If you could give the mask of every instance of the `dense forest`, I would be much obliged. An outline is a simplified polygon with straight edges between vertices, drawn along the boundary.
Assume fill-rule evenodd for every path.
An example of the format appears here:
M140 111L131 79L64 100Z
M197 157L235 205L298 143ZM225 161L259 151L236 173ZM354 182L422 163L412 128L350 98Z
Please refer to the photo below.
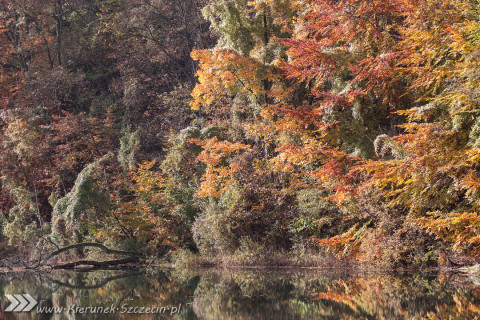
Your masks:
M9 0L0 0L0 256L23 256L28 262L49 251L78 243L96 243L113 249L137 252L145 256L203 260L223 264L261 264L315 263L334 258L375 267L429 267L475 263L480 257L480 2L476 0Z

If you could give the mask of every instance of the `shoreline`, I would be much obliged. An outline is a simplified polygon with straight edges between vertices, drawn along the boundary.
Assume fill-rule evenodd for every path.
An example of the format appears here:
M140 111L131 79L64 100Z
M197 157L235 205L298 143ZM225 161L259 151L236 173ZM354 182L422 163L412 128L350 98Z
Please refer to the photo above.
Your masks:
M0 268L0 275L20 273L29 273L33 274L40 273L49 273L58 271L63 272L67 271L80 272L111 271L121 271L145 269L162 270L204 270L260 270L264 271L289 270L316 271L324 270L329 272L334 271L340 272L347 271L351 271L355 273L373 273L377 274L388 273L460 273L480 276L480 264L476 264L471 266L443 267L415 268L373 268L354 266L295 266L291 265L287 266L275 265L196 265L186 268L178 268L172 265L160 264L133 264L124 267L110 268L90 268L81 266L70 269L55 269L48 267L44 267L37 269L17 267L11 268Z

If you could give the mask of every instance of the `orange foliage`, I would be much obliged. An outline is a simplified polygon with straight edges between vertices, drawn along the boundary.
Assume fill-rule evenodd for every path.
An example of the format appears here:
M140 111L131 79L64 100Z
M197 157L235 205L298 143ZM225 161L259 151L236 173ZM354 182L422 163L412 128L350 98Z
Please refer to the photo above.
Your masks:
M197 140L196 143L203 146L203 150L198 157L198 160L206 164L206 171L202 177L202 182L201 187L197 194L200 197L218 197L229 189L235 182L234 175L239 172L243 164L241 162L233 161L229 164L224 161L230 156L244 152L248 151L250 147L239 142L233 143L226 141L218 141L217 137L215 137L204 141Z
M324 239L314 239L320 247L321 246L326 247L333 251L337 253L339 257L346 256L346 257L355 258L359 260L363 260L363 257L359 255L360 251L360 245L364 235L365 231L365 227L359 228L356 224L346 232L342 234L330 238Z

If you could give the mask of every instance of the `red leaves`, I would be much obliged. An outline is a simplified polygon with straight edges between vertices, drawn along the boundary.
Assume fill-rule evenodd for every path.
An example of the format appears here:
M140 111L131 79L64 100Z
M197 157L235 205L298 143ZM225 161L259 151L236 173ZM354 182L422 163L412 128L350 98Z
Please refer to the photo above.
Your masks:
M337 66L337 62L334 56L333 56L327 51L328 47L312 39L279 39L283 44L288 47L287 53L294 63L286 63L281 66L284 71L287 79L293 80L298 83L306 83L316 78L316 82L321 84L321 81L325 81L331 78L334 74L334 70Z

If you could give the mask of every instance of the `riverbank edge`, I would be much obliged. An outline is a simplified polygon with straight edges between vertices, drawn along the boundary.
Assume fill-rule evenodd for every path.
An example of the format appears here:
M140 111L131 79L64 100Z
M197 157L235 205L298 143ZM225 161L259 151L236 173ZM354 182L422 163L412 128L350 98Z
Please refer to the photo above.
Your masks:
M242 259L235 255L211 256L199 255L187 250L179 250L172 254L161 257L156 257L150 256L139 262L131 263L127 263L123 265L101 268L89 267L85 265L79 265L71 270L107 270L150 269L183 270L208 269L212 268L227 269L273 269L337 270L349 270L353 272L373 272L377 273L390 272L459 272L474 275L480 278L480 263L473 263L469 265L447 266L415 266L393 267L379 267L377 262L360 262L347 258L343 258L329 254L324 255L318 254L299 255L284 253L272 253L268 255L247 256ZM44 266L40 268L30 268L22 266L9 266L11 267L0 266L0 274L4 273L49 272L55 270L50 266ZM0 257L1 262L3 257Z
M366 273L374 273L378 274L385 273L416 273L420 272L425 273L461 273L480 278L480 264L463 267L441 267L419 268L398 268L394 269L384 268L353 267L323 266L293 266L261 265L257 266L249 265L218 265L210 264L208 265L199 265L182 270L192 270L196 271L213 269L232 270L295 270L316 271L339 272ZM69 269L65 271L91 271L120 270L122 271L140 269L157 270L166 270L173 271L180 270L178 267L172 264L153 264L140 263L128 266L128 268L104 269L83 268L82 265L74 269ZM49 273L55 271L60 271L46 267L41 269L19 268L0 268L0 275L24 273Z

